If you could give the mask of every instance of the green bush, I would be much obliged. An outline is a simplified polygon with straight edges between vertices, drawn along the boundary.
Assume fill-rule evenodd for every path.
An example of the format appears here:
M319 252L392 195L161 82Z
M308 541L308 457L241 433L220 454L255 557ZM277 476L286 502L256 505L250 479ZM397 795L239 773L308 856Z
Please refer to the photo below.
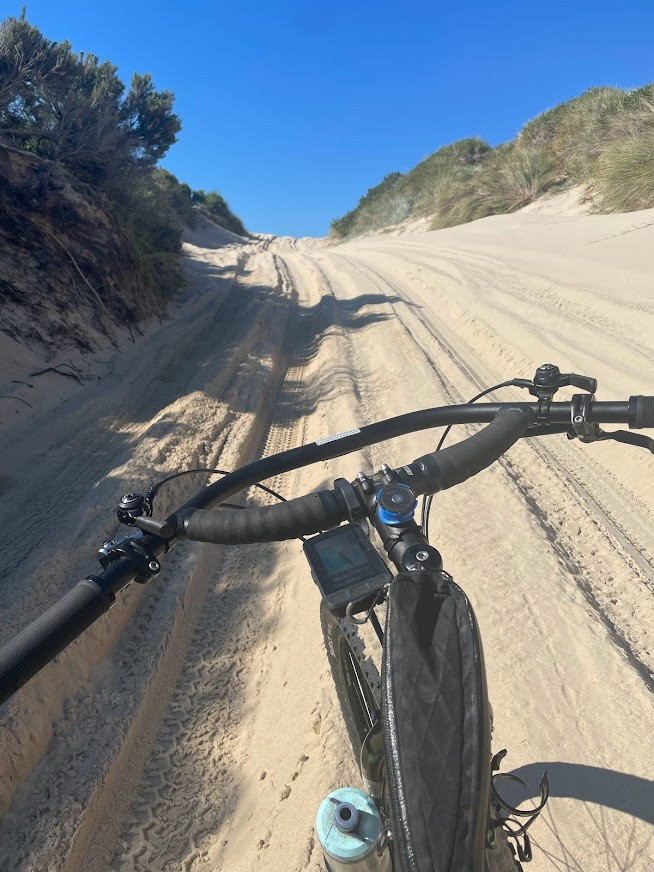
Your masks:
M434 201L436 216L432 224L432 229L456 225L491 215L512 212L528 203L552 187L559 179L556 163L547 148L527 148L510 144L502 148L498 148L486 158L469 177L462 179L445 179Z
M476 165L481 162L491 149L487 142L474 138L469 138L446 145L425 159L405 175L397 192L403 195L409 207L408 214L417 216L432 213L434 209L434 195L442 186L442 179L447 177L460 180L470 176Z
M238 235L247 236L247 232L240 218L232 212L227 203L219 192L215 190L208 192L201 190L192 191L191 199L194 204L201 205L205 207L214 221L223 227Z
M161 194L158 198L158 207L163 209L167 212L172 212L178 218L178 222L181 226L194 227L196 223L196 213L194 209L193 193L189 185L182 183L170 172L162 168L155 168L152 172L152 181Z
M603 153L598 165L597 181L601 210L608 212L627 212L654 207L654 130L649 130L612 144Z
M75 53L67 41L59 43L48 40L26 20L24 9L19 19L11 17L0 23L0 133L10 144L48 158L84 183L111 216L127 241L126 261L130 254L139 266L135 295L145 287L164 297L172 295L184 282L181 261L181 233L184 226L194 226L198 194L215 221L244 236L245 228L217 192L194 192L171 173L155 166L175 141L182 124L173 111L174 95L169 91L156 91L150 75L134 74L127 89L117 75L117 67L90 54Z
M550 152L545 148L530 148L516 147L504 154L495 155L484 168L480 174L484 193L494 213L515 211L548 190L559 178L556 162Z
M172 111L174 96L170 91L156 91L150 75L134 74L128 90L117 75L117 67L89 53L75 53L68 42L57 43L48 40L26 20L24 9L20 19L11 17L0 23L0 133L12 139L21 147L38 152L62 165L80 180L98 186L117 181L134 167L151 168L164 156L181 128L180 120Z
M379 184L371 188L360 199L356 208L347 213L341 218L334 219L331 223L331 233L339 238L344 238L356 232L356 228L359 223L362 228L359 232L363 232L363 228L369 229L379 226L380 215L379 204L381 203L383 212L388 195L396 188L402 177L402 173L394 172L385 176ZM390 219L385 223L391 223Z
M158 296L165 298L172 296L185 282L181 260L181 227L185 216L181 216L174 205L175 185L181 187L173 175L167 179L164 171L157 170L146 173L134 173L130 184L121 186L113 191L112 198L106 201L106 208L125 237L137 266L138 286L146 287Z
M435 191L434 204L435 215L429 229L438 229L466 223L493 214L493 210L488 202L484 186L480 184L478 179L470 177L465 179L459 178L451 179L443 178L443 184Z
M654 124L654 85L649 85L627 92L611 87L592 88L576 98L544 113L528 123L519 134L518 141L523 145L548 146L568 179L576 183L590 182L594 180L600 159L605 149L629 136L636 136L643 128Z
M433 213L435 199L442 188L444 179L459 180L468 177L476 166L492 148L486 143L474 137L446 145L422 161L407 174L396 172L389 174L376 186L370 189L359 201L357 207L331 223L331 234L338 239L381 228L413 216Z

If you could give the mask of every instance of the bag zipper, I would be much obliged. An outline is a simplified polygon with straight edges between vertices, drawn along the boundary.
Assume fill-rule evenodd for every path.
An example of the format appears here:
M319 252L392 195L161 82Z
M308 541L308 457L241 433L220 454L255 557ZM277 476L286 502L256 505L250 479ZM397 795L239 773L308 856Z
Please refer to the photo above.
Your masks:
M409 828L404 789L401 779L394 704L389 689L390 681L391 643L390 623L392 608L392 596L388 600L384 639L382 697L382 721L384 732L384 740L387 763L386 767L392 811L392 822L394 850L399 855L400 865L394 872L420 872L415 856L409 847L410 843L407 837Z

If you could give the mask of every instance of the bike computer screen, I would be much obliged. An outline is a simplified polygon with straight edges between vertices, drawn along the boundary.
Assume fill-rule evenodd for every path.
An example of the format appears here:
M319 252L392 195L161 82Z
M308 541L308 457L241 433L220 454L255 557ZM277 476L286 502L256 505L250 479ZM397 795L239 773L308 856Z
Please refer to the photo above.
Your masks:
M304 553L311 567L313 576L329 609L338 616L344 616L347 605L353 603L353 614L363 611L371 606L380 591L391 579L390 571L360 526L353 524L346 524L311 538L304 543Z

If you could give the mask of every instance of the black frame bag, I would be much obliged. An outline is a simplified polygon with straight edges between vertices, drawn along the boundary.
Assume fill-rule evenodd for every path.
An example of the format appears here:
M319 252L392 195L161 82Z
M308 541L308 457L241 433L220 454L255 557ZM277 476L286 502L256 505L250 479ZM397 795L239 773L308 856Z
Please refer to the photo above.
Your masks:
M382 717L384 730L391 822L398 872L482 872L484 863L490 783L490 714L482 647L473 610L465 594L446 573L412 571L399 573L391 584L387 610L382 669Z

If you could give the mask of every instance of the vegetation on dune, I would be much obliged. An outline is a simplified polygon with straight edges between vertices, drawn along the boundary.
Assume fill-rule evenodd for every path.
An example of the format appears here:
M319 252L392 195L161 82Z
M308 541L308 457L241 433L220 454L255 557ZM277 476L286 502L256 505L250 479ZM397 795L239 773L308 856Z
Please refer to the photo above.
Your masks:
M133 295L148 291L148 297L169 298L184 282L181 264L181 235L184 226L193 226L199 208L221 225L242 235L246 230L217 192L194 191L157 165L175 141L182 124L173 110L174 95L168 90L157 91L149 74L134 74L128 88L118 77L116 66L91 54L75 53L69 42L52 42L26 20L24 9L19 18L10 17L0 24L0 147L32 153L30 176L24 180L31 199L20 198L15 191L0 202L1 210L21 208L21 202L34 204L40 197L42 217L51 201L55 175L61 191L63 171L77 193L106 213L121 242L117 259L134 273ZM35 195L35 174L43 180Z
M654 205L654 128L638 134L628 136L625 140L616 142L608 146L603 153L597 167L597 182L600 195L607 211L620 212L628 212Z
M431 215L433 228L452 226L491 215L515 211L549 190L577 184L584 185L597 210L602 212L629 211L654 207L654 83L631 91L608 87L593 88L576 98L548 110L526 124L514 140L494 148L479 139L464 139L441 148L405 174L394 173L360 200L356 208L331 223L331 234L338 239L379 229L407 218ZM394 181L390 187L385 184L391 177Z
M331 225L335 234L342 237L355 234L360 226L366 226L373 229L378 226L376 221L377 203L383 204L380 212L383 223L391 223L386 221L386 217L389 211L392 191L397 184L402 178L402 173L394 172L387 175L377 186L370 188L364 196L360 198L358 206L339 219L335 219Z
M525 205L550 188L558 181L557 165L544 148L526 148L516 145L490 152L483 164L463 177L459 177L449 184L444 184L431 202L435 215L432 224L433 228L451 226L496 214L511 212Z
M214 190L207 192L200 190L191 191L191 200L192 204L203 206L214 221L228 230L234 233L242 236L246 236L247 232L241 220L233 213L224 199L219 192Z
M432 213L434 198L442 193L443 188L466 179L483 155L491 150L489 145L481 140L472 138L445 146L427 158L406 174L394 172L386 176L380 184L370 189L354 209L332 222L331 228L334 235L341 238L380 228L407 218Z

